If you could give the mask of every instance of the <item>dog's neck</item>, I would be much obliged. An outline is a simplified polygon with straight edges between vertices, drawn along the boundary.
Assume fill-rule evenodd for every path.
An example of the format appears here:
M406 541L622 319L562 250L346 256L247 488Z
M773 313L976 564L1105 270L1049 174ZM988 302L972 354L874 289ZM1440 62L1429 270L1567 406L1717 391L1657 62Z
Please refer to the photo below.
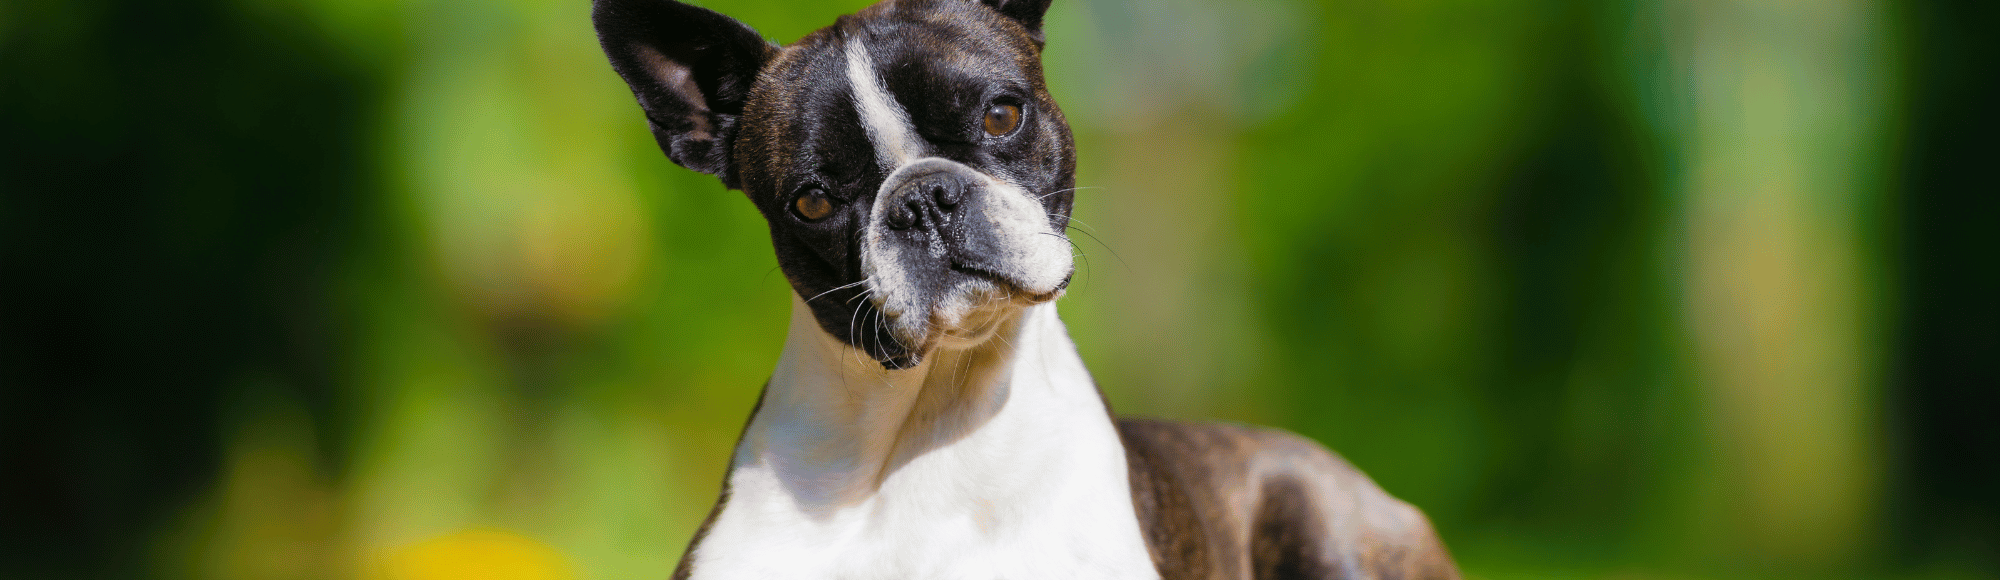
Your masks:
M1052 428L1108 435L1110 422L1108 413L1051 302L1022 308L997 321L989 339L962 349L939 349L914 368L892 371L822 331L810 311L794 296L792 320L781 359L734 460L738 467L759 463L784 482L802 511L817 512L853 505L878 492L884 482L912 460L938 449L990 443L1008 446L1006 450L986 450L1030 458L1077 442L1046 436ZM978 471L1033 469L1030 465L996 462L988 465L954 465L967 478L1003 475Z
M1049 302L1009 313L986 340L962 349L937 349L915 368L891 371L823 332L810 312L795 297L792 323L782 358L734 457L725 500L693 555L694 578L1013 578L1082 577L1157 580L1132 502L1125 452L1109 413Z

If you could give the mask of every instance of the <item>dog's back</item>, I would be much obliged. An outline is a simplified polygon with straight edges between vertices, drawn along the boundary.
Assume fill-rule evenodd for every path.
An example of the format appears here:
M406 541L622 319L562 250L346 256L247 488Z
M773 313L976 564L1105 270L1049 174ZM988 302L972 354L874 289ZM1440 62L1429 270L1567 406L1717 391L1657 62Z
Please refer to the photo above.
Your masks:
M1192 423L1123 418L1116 421L1132 476L1133 498L1156 563L1165 580L1332 579L1367 578L1452 579L1460 576L1422 512L1389 495L1346 461L1309 439L1283 431L1217 423Z

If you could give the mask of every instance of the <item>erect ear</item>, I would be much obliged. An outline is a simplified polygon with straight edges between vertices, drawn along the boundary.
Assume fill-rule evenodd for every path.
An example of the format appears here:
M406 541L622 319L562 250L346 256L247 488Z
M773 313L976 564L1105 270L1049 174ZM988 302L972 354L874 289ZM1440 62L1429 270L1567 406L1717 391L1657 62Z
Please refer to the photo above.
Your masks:
M645 113L655 138L670 159L686 168L718 176L728 188L740 187L728 152L736 134L736 125L757 73L776 48L748 26L714 11L670 0L595 0L592 17L602 47L616 72L627 82Z
M1038 47L1043 44L1042 20L1052 0L979 0L979 2L994 9L1003 15L1015 21L1025 28Z

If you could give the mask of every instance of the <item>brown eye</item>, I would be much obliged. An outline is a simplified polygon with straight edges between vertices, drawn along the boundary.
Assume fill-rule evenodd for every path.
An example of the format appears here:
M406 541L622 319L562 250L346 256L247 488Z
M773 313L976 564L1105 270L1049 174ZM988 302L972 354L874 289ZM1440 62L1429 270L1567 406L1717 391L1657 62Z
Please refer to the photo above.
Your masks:
M834 207L832 202L826 198L823 191L817 189L813 189L797 198L794 205L794 209L798 216L807 221L817 221L825 218L833 212Z
M1002 136L1014 130L1020 121L1021 111L1018 106L1006 104L993 104L987 109L984 116L984 131L992 136Z

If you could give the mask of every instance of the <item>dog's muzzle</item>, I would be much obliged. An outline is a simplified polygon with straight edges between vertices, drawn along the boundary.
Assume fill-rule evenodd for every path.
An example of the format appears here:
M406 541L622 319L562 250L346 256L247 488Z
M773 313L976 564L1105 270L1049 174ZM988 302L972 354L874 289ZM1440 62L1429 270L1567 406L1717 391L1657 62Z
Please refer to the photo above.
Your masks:
M878 194L861 252L874 303L888 319L884 327L907 350L920 353L933 345L939 332L952 330L976 310L991 307L1019 306L1054 300L1066 288L1073 266L1068 240L1058 232L1046 209L1024 190L947 159L929 158L910 163L893 172Z

